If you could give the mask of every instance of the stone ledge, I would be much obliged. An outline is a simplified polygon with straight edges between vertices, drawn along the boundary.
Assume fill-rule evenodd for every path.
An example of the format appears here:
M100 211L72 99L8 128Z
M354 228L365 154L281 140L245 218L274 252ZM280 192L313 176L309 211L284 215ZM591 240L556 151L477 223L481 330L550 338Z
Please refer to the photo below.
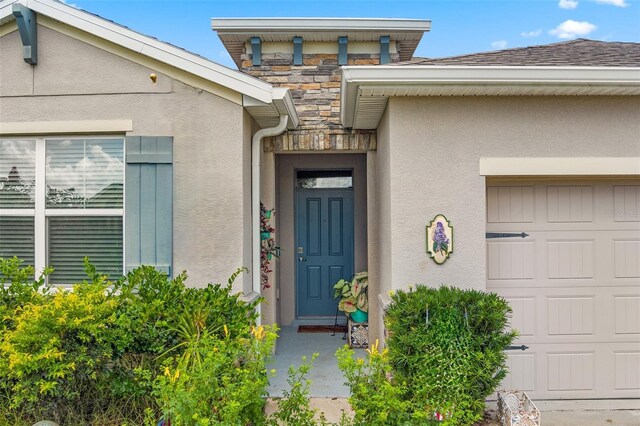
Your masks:
M377 149L377 139L375 131L359 131L339 129L329 129L325 128L321 130L299 130L289 131L283 134L273 137L265 138L264 147L264 151L269 152L317 151L371 151Z

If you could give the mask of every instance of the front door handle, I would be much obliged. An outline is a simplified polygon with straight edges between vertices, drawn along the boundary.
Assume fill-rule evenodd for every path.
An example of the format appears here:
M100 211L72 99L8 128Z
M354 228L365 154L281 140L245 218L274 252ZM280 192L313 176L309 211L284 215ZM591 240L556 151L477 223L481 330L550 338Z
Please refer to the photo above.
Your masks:
M306 258L304 257L299 257L298 260L300 262L306 262Z

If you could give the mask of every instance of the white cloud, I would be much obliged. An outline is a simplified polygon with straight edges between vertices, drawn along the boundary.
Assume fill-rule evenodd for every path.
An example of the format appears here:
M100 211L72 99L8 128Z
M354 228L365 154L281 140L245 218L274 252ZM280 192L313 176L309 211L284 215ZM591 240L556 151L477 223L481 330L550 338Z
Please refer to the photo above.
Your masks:
M491 43L491 47L495 49L505 49L507 46L508 42L505 40L498 40L500 41L495 41Z
M567 20L562 23L558 25L555 29L549 31L549 34L554 35L562 39L568 39L575 38L581 36L585 36L596 30L597 26L586 21L581 21Z
M78 9L78 8L77 4L73 3L70 3L66 0L59 0L63 3L74 8Z
M540 29L536 30L527 32L522 32L521 35L523 37L537 37L541 35L542 31L542 29Z
M607 4L612 5L618 7L626 7L630 5L624 1L626 0L595 0L600 4Z
M558 5L560 8L567 9L575 9L578 5L578 1L576 0L560 0Z

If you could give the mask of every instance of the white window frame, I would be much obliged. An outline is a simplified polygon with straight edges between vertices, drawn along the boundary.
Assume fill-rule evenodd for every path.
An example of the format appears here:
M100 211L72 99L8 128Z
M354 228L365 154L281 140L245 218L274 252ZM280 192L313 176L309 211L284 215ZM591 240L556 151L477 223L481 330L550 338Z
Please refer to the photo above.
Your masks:
M0 140L10 140L35 141L36 148L35 169L35 198L34 209L0 209L0 216L7 216L34 217L34 256L35 280L39 277L47 265L48 251L47 218L65 216L82 216L86 217L101 216L122 217L122 245L123 249L122 256L122 271L124 275L126 267L125 260L126 243L125 232L126 226L125 221L126 179L126 136L121 134L105 135L92 135L54 135L37 137L25 136L4 137ZM118 209L104 208L46 208L46 140L60 140L62 139L78 140L89 139L93 140L108 139L121 139L123 152L123 207ZM69 283L58 286L64 287L73 285Z

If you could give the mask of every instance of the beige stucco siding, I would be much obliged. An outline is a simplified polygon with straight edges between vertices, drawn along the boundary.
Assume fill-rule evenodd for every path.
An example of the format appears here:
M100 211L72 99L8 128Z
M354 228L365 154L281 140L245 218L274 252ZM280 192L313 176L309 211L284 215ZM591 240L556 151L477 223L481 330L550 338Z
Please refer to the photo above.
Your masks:
M368 252L369 292L370 301L369 306L369 333L374 339L383 337L381 332L384 328L382 321L381 309L384 307L379 304L379 294L385 299L392 287L391 257L389 255L393 247L391 236L391 213L389 167L390 163L390 131L389 112L384 113L377 131L378 151L367 151L367 187L368 227L367 232Z
M380 257L381 270L387 261L391 272L381 273L382 289L386 285L384 277L390 278L393 288L402 288L411 283L424 283L434 285L445 283L467 288L484 289L486 264L485 241L485 178L479 175L478 162L481 157L611 157L640 156L640 97L528 97L524 98L494 97L473 98L449 97L445 98L391 98L379 132L378 155L378 179L385 183L384 168L380 166L382 156L389 160L389 183L380 186L381 211L389 210L390 219L386 222L382 213L378 227L390 226L390 241L388 245L380 241L385 250ZM447 216L454 228L454 252L444 265L438 266L426 255L425 226L439 212ZM386 141L385 132L390 133Z
M173 266L175 271L187 270L191 285L202 285L212 281L224 281L238 267L247 262L246 233L250 230L245 224L247 212L246 200L247 182L245 176L249 161L247 152L251 129L250 118L244 115L242 106L203 90L192 87L158 72L43 26L39 26L39 63L34 68L23 62L20 39L16 30L0 38L0 122L104 120L109 119L127 119L133 121L133 131L126 135L172 136L174 140ZM237 280L236 289L241 291L244 283L250 285L250 276ZM153 83L149 77L152 72L158 73L157 83Z

